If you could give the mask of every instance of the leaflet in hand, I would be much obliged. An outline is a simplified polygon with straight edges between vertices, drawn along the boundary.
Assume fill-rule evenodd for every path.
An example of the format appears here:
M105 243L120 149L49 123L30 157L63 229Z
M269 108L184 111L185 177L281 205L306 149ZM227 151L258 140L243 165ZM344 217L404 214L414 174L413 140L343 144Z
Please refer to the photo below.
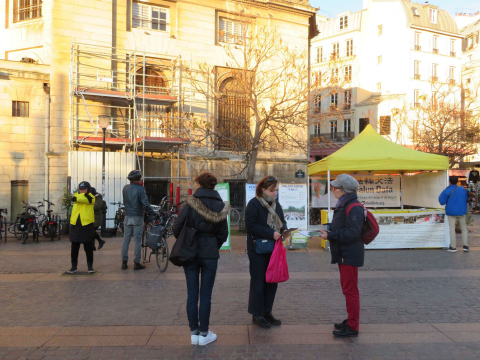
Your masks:
M285 237L286 237L290 236L292 232L297 230L299 228L291 228L287 230L282 233L282 236Z

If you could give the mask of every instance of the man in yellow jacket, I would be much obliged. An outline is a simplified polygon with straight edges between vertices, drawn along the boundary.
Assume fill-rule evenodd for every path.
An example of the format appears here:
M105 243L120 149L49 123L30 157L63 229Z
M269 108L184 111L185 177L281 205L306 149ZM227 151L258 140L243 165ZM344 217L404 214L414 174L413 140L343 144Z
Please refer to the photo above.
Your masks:
M78 257L80 246L83 243L87 259L88 271L90 273L95 273L93 266L93 245L95 232L94 227L94 210L95 198L91 192L91 187L89 183L83 180L78 187L78 192L75 193L72 198L73 206L70 221L71 260L72 268L67 272L72 274L77 271Z

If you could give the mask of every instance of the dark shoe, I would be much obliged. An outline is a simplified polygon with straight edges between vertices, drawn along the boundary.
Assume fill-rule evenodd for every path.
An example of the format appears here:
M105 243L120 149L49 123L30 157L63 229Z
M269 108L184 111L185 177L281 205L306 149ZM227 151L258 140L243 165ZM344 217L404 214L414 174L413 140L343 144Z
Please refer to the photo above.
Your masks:
M449 247L446 251L454 253L457 252L456 248L454 248L450 246Z
M77 266L76 264L72 264L72 265L71 269L67 271L67 273L72 274L76 272L77 272Z
M355 331L350 328L348 324L346 324L346 325L343 329L339 330L333 331L333 335L337 337L357 337L358 335L358 331Z
M103 246L104 246L105 242L104 240L100 240L99 243L98 249L100 250Z
M253 316L252 320L253 324L257 325L262 328L267 328L265 329L271 328L271 324L262 316Z
M345 319L342 323L335 323L334 326L335 329L340 329L338 330L345 328L346 324L347 326L348 320L349 319Z
M89 265L88 268L88 273L92 274L95 273L95 270L94 270L92 265Z
M263 317L269 324L274 325L281 325L281 321L273 317L272 313L265 313L263 316Z
M469 247L467 246L463 246L463 251L465 252L469 252Z
M139 263L135 262L134 265L134 270L141 270L146 268L147 267Z
M127 261L122 261L122 270L126 270L128 268Z

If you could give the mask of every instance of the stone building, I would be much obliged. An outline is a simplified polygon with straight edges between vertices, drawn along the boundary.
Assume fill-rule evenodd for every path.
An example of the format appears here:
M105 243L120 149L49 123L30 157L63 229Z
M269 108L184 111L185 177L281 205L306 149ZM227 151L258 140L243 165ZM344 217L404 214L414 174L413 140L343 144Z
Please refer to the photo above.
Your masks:
M78 180L90 180L97 189L101 189L102 121L109 120L105 131L106 153L106 201L121 201L120 190L132 165L145 172L151 200L155 202L168 193L170 183L180 183L181 198L187 194L192 177L204 170L214 171L222 181L230 181L234 194L245 185L243 174L237 174L239 160L227 151L218 151L208 156L192 147L184 135L189 125L184 113L190 112L204 116L217 116L216 104L207 104L186 85L187 74L181 74L180 59L195 64L203 62L220 67L225 65L225 56L220 43L225 40L222 36L233 36L241 21L239 6L249 6L257 23L276 27L285 42L308 52L311 19L317 10L309 6L308 0L252 0L230 1L220 0L191 2L182 0L84 0L5 0L0 5L0 35L1 83L5 90L0 96L0 123L2 127L0 146L0 178L0 207L10 208L17 199L12 199L12 187L19 181L29 185L25 201L35 202L48 198L59 205L69 178L73 189ZM306 154L262 154L257 164L255 181L266 174L276 174L284 181L293 182L295 170L306 169ZM242 201L240 197L235 200L240 207Z

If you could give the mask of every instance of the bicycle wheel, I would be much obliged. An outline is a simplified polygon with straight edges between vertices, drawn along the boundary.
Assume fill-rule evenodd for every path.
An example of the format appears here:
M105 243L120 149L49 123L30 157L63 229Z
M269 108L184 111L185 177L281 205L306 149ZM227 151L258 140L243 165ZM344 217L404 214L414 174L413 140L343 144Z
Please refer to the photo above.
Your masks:
M230 225L233 226L238 225L240 221L240 214L238 210L234 208L232 208L230 214Z
M168 236L173 235L173 225L174 225L176 220L178 217L178 215L176 214L172 214L168 219L166 225L167 234Z
M27 230L23 232L22 231L21 238L22 244L25 244L27 239L28 239L28 230Z
M146 263L146 259L149 249L146 245L146 231L145 228L142 234L141 251L141 258L143 259L143 263Z
M51 241L54 241L54 238L57 232L57 226L55 222L54 223L49 225L49 229Z
M22 238L23 233L25 230L25 224L21 224L21 220L18 218L17 218L13 226L14 226L14 230L13 228L15 238L18 240L21 240Z
M165 272L168 266L169 261L169 250L167 241L165 237L163 237L163 242L161 247L160 248L155 250L155 254L156 262L160 272Z

